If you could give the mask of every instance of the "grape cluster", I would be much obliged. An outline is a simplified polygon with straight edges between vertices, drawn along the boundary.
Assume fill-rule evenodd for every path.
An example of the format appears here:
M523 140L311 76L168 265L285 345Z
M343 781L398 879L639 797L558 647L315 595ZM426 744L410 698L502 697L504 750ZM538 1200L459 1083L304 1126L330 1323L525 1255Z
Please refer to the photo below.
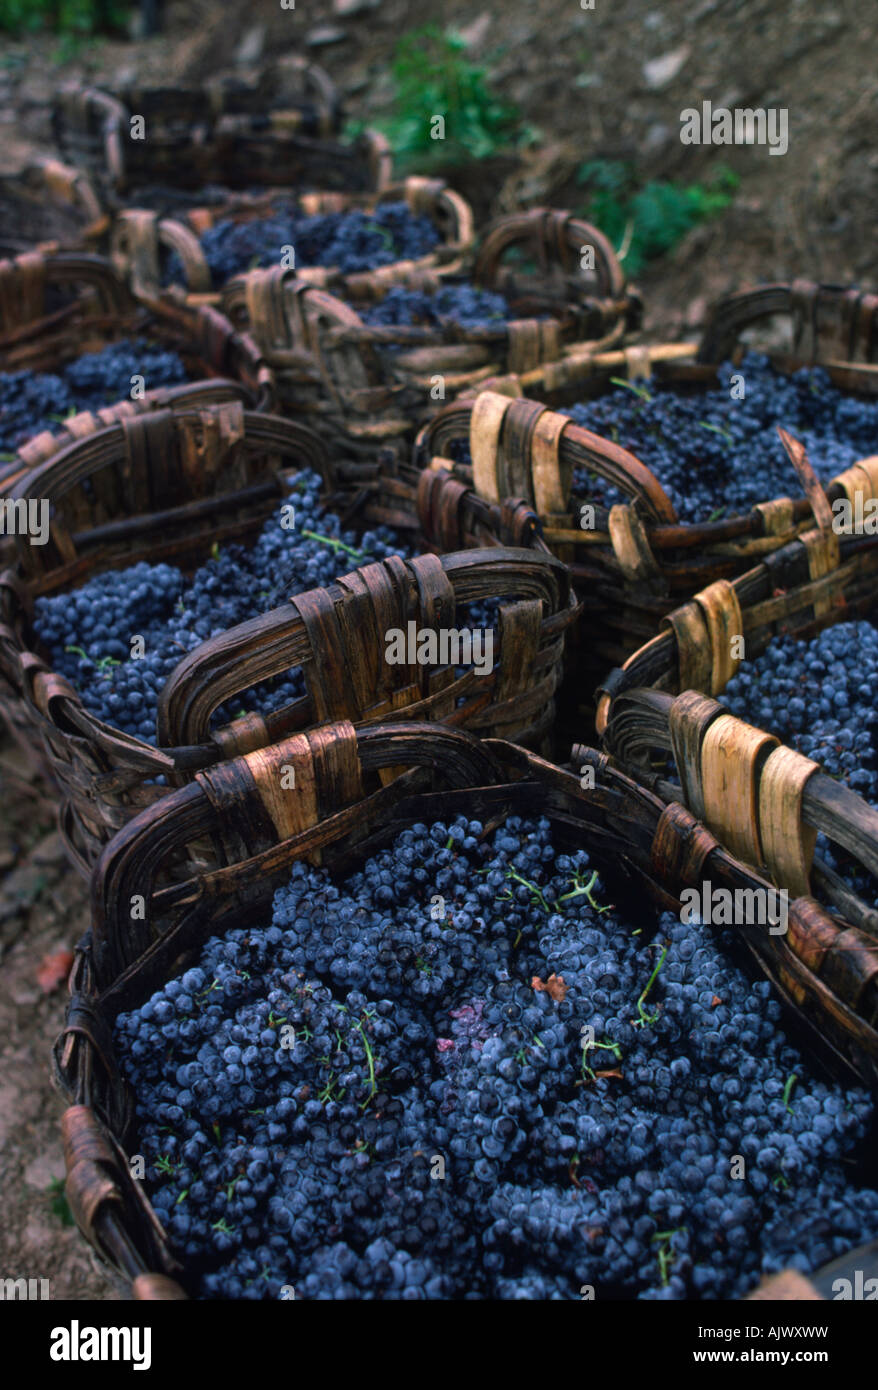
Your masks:
M782 741L822 765L824 771L843 782L874 805L878 806L878 719L873 696L878 685L878 631L869 621L838 623L808 641L781 635L761 655L743 665L727 686L722 700L733 714L776 735ZM822 835L818 847L831 866L842 868L852 887L875 902L878 886L858 870L847 856L836 857Z
M11 453L43 429L56 433L64 426L66 416L82 411L94 411L131 396L132 376L143 376L146 390L183 383L188 379L184 365L177 353L146 341L123 339L95 352L86 353L54 373L34 373L27 371L0 373L0 452Z
M345 275L369 271L401 260L418 259L431 253L442 238L430 218L411 213L404 202L381 203L370 213L359 210L306 216L294 202L277 202L269 218L240 222L223 219L205 232L199 240L215 286L220 287L230 279L252 269L279 264L284 246L294 247L296 267L333 267ZM175 252L170 254L165 268L166 282L186 284L182 264Z
M296 1298L515 1299L643 1298L740 1297L766 1273L788 1265L810 1271L874 1234L878 1197L854 1168L874 1124L872 1104L863 1089L837 1089L816 1078L780 1028L780 1005L740 967L733 935L644 910L623 913L603 904L607 891L585 852L556 853L548 821L511 817L493 833L468 818L405 830L342 883L300 861L274 897L272 918L208 940L197 964L116 1023L116 1046L137 1096L139 1149L148 1163L153 1201L201 1297Z
M285 528L283 507L276 510L250 548L228 544L189 575L167 564L141 562L126 569L96 575L72 593L61 593L36 600L35 631L54 669L76 685L85 707L96 717L126 733L156 743L155 707L162 686L186 653L229 628L283 603L288 597L328 584L357 565L404 553L385 527L360 536L342 530L339 519L322 506L319 496L321 481L317 474L303 472L288 500L294 509L294 529ZM247 691L213 714L215 726L253 708L268 714L306 693L301 668L295 668ZM132 656L134 635L143 637L144 655Z
M749 353L739 368L727 363L719 372L720 382L743 383L744 399L733 398L730 383L714 390L685 393L644 385L618 384L604 395L565 410L575 422L633 452L658 478L684 522L701 523L747 513L755 504L783 496L802 496L803 490L776 430L780 425L803 442L819 479L826 482L875 449L878 403L839 392L822 369L803 369L789 376L775 372L765 357ZM580 469L574 473L574 491L609 505L626 499L616 490Z

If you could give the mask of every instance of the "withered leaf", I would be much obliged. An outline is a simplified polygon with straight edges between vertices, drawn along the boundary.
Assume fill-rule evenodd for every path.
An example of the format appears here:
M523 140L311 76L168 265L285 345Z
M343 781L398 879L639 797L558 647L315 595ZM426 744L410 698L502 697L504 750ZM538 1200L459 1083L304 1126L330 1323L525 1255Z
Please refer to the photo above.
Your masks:
M562 976L552 973L545 982L538 976L532 976L531 987L538 992L547 992L555 1002L562 1002L566 997L568 988Z
M67 980L74 961L73 952L68 949L60 949L54 952L44 955L37 969L36 976L37 982L45 993L50 993L61 985Z

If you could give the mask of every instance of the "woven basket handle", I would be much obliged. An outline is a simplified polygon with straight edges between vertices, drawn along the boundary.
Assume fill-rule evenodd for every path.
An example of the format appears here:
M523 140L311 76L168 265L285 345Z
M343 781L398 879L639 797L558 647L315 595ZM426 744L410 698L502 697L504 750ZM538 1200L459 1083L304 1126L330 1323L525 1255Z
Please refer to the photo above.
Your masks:
M501 290L505 279L503 261L510 249L530 251L544 276L554 268L576 278L592 298L619 299L625 292L626 276L610 242L596 227L563 211L549 208L537 208L501 218L486 230L479 245L472 276L477 283ZM582 269L583 250L588 247L593 248L594 271Z
M89 240L106 226L103 212L98 198L86 175L80 169L50 157L40 157L22 174L26 180L31 170L40 178L50 196L61 199L78 208L87 224L82 233L84 239Z
M208 294L212 289L212 277L199 239L190 228L173 218L160 218L156 212L146 209L126 209L118 214L114 221L111 235L110 254L114 266L139 299L154 300L161 292L161 270L160 247L176 252L182 262L186 287L191 293Z
M69 418L57 435L47 430L31 438L16 451L16 463L0 471L0 482L7 491L29 470L50 460L65 447L124 419L151 410L170 409L176 412L186 412L226 402L238 401L246 408L253 405L249 390L242 382L216 377L172 387L160 387L147 392L137 400L125 399L95 412L81 412Z
M245 411L237 400L193 410L160 409L129 417L67 445L47 461L20 476L9 494L14 500L50 499L53 512L48 545L32 546L25 534L15 536L21 565L27 574L43 573L65 564L74 565L88 546L90 533L102 524L95 521L95 507L103 506L114 519L135 531L138 517L148 529L152 515L161 512L166 528L185 523L190 508L208 503L224 470L231 469L235 479L215 499L218 511L238 491L243 497L251 484L270 480L280 458L290 460L296 468L317 471L327 481L330 472L326 444L307 427L280 417ZM81 484L91 479L95 498L86 497Z
M722 363L731 357L742 333L753 324L776 315L790 317L792 324L792 354L795 358L813 362L870 363L875 361L878 347L878 295L864 293L855 288L816 284L805 279L786 284L772 284L728 296L715 305L704 331L698 353L698 361L706 363Z
M509 497L524 497L544 518L568 512L573 472L576 467L589 469L637 502L651 519L672 524L677 520L673 505L654 475L636 456L535 401L484 391L472 401L451 403L422 429L415 444L415 459L424 465L436 457L448 457L453 443L469 442L476 492L494 502Z
M192 307L167 300L158 300L151 303L149 311L178 329L186 340L194 340L211 373L243 379L253 394L255 408L260 412L271 412L276 402L276 385L273 374L253 336L236 328L226 315L210 304Z
M817 831L821 831L850 852L878 879L878 812L850 789L824 774L818 764L730 714L718 702L690 689L675 698L661 691L642 688L628 691L615 700L603 743L625 765L642 764L654 749L673 754L682 786L682 799L694 816L710 828L736 857L760 870L767 868L774 882L797 897L810 894L809 879Z
M614 699L631 688L651 686L680 691L691 689L712 695L721 694L743 660L742 650L732 639L738 637L762 639L758 651L764 650L770 625L791 617L824 623L834 607L836 578L841 558L839 536L830 526L807 531L770 554L761 564L733 581L718 579L660 620L660 632L609 673L596 692L596 730L603 737ZM794 605L786 595L796 589ZM815 490L811 506L819 501Z
M456 605L511 594L524 604L562 617L560 628L570 616L573 601L566 567L547 554L498 547L445 556L424 555L406 563L397 557L363 567L339 579L332 586L291 597L289 603L232 628L191 651L174 670L160 694L157 711L158 746L165 748L199 745L210 740L211 714L236 694L296 667L304 666L312 704L311 722L345 718L373 721L408 706L428 706L447 719L454 711L454 694L476 693L487 701L492 688L492 676L466 676L456 685L453 671L386 662L387 633L395 629L407 634L411 621L420 629L454 629ZM271 743L271 733L288 732L260 714L250 714L214 736L229 756ZM520 638L523 651L535 655L541 624L538 611ZM498 678L511 697L517 685L511 673Z
M338 131L342 116L342 98L336 85L328 73L321 66L309 62L296 53L284 57L262 72L260 80L262 84L270 83L280 99L293 102L298 106L303 99L310 100L314 107L317 118L317 134L322 138L328 138ZM291 84L288 80L289 76L295 79Z
M49 285L74 286L87 289L95 295L99 312L119 316L130 313L134 306L126 287L107 261L93 254L74 252L58 252L48 256L38 252L27 252L11 260L0 260L0 349L13 344L24 326L46 314L46 292Z
M124 187L126 176L124 153L129 114L122 103L105 92L95 88L79 88L60 93L53 103L52 124L55 140L67 159L74 164L84 163L111 194L118 194ZM95 141L100 146L96 152L93 147Z
M66 1175L65 1193L77 1224L90 1243L107 1259L121 1264L138 1285L137 1298L185 1299L183 1289L167 1274L148 1273L149 1267L178 1272L180 1267L170 1250L165 1233L143 1189L143 1184L132 1177L127 1157L115 1136L103 1125L90 1105L71 1105L61 1119Z
M266 853L265 869L274 872L298 858L380 823L387 817L376 814L383 804L390 810L405 789L391 785L371 794L376 804L370 817L364 804L366 775L390 767L431 769L440 783L456 789L502 782L501 763L487 745L468 733L435 724L397 721L359 730L346 720L307 731L253 753L223 763L134 817L109 843L96 866L92 884L94 964L99 986L106 987L148 951L156 952L148 905L145 916L131 919L127 906L138 895L149 905L168 858L179 858L181 845L202 841L205 836L238 837L244 858L254 854L253 871L258 878ZM234 867L209 876L219 894L236 893ZM192 883L183 890L190 897Z

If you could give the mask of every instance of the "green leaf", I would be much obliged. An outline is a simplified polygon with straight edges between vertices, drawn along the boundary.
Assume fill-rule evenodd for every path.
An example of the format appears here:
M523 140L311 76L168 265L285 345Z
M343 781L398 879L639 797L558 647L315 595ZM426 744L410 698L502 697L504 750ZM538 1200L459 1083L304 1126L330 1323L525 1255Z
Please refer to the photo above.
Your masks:
M397 156L426 160L481 159L520 142L518 110L493 93L485 68L473 64L466 56L466 42L452 30L443 32L435 23L412 32L398 41L391 68L394 91L393 115L381 125ZM445 139L433 139L433 120L438 115L445 119Z
M54 1216L66 1227L74 1227L75 1221L66 1195L65 1178L53 1178L46 1189L49 1199L49 1205Z
M583 214L599 226L615 245L621 245L630 223L631 239L626 251L626 269L632 274L638 273L647 262L665 255L698 223L721 212L732 200L739 183L737 176L725 166L720 166L705 184L679 185L653 179L639 186L634 167L621 161L599 160L583 162L577 173L577 180L587 188L587 203Z

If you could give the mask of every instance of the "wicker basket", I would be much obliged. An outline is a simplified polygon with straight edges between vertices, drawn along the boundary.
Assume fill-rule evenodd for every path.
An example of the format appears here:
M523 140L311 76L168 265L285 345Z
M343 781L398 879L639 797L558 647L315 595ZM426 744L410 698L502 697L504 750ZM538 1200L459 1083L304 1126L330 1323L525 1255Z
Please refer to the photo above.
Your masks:
M0 177L0 256L11 257L40 247L55 249L81 249L95 246L108 227L108 222L86 177L80 170L46 157L13 174Z
M598 230L564 212L539 209L505 219L483 235L471 274L476 284L505 294L518 318L470 330L451 325L441 330L427 326L375 327L364 324L354 305L363 301L360 291L346 300L313 286L290 270L255 271L229 285L227 309L233 317L245 304L249 325L277 374L281 400L307 406L326 420L341 451L373 462L380 454L407 457L414 435L413 423L438 410L444 397L504 370L524 370L573 351L580 355L619 340L639 321L640 301L628 287L612 248ZM595 270L579 270L580 249L587 244L595 249ZM419 288L437 288L444 276L434 269L418 279ZM378 271L368 282L383 288Z
M342 722L229 763L141 813L107 847L94 874L92 930L77 950L66 1029L55 1047L56 1080L72 1104L63 1118L68 1198L82 1232L135 1298L180 1298L186 1278L139 1183L132 1178L128 1156L136 1139L133 1098L120 1076L112 1045L112 1023L120 1012L136 1007L188 962L204 942L267 909L274 891L297 859L315 855L333 874L347 872L406 826L467 813L493 829L513 813L549 816L559 844L594 852L608 877L674 911L685 885L698 882L706 864L715 881L734 891L766 885L736 861L678 804L667 805L591 752L595 789L582 791L579 778L500 740L479 743L458 731L409 723L359 729ZM860 1016L843 1001L856 994L861 975L878 970L878 955L867 946L841 971L833 951L815 965L808 948L841 930L807 898L792 905L796 948L752 927L743 934L759 965L788 1000L794 987L803 995L795 1014L807 1035L849 1075L851 1067L874 1081L878 1051L874 997L864 996L869 1015ZM161 889L175 844L213 844L212 861L171 893ZM308 799L278 797L278 771L291 763L296 769L295 786L308 788ZM367 779L391 766L410 770L365 797ZM146 900L144 920L132 921L129 905L135 892Z
M97 571L146 560L194 568L215 544L254 533L291 488L291 473L307 467L330 478L326 451L312 431L275 416L244 412L239 401L198 411L159 411L124 419L67 448L27 473L10 494L16 500L51 498L54 514L49 542L39 548L16 536L18 565L1 576L0 712L63 794L62 831L74 862L86 872L107 839L139 809L167 792L155 779L176 780L331 717L372 723L388 713L443 720L540 744L550 738L567 630L579 613L562 563L531 551L498 549L375 563L223 634L187 655L168 681L158 709L158 748L111 728L89 714L68 682L53 673L37 653L29 616L34 596L62 591ZM514 595L500 608L492 671L455 676L453 667L385 663L385 634L392 628L454 628L456 605ZM272 715L250 714L212 733L209 718L229 695L295 666L302 666L308 695Z
M92 413L84 411L68 420L59 432L43 431L18 449L16 457L0 464L0 483L7 491L32 467L43 462L71 442L103 428L120 418L163 407L184 408L236 398L261 411L274 403L274 379L249 334L238 333L220 312L207 306L197 309L162 303L147 308L135 303L108 261L90 254L32 252L0 265L0 370L50 372L85 352L96 351L123 337L147 336L178 352L194 381L180 387L156 389Z
M186 287L170 286L164 293L175 298L182 295L189 303L221 304L236 323L247 324L250 313L254 325L259 321L261 300L265 297L264 281L277 272L267 271L261 275L234 277L224 295L214 283L199 239L207 229L222 221L245 222L270 216L277 201L294 201L306 216L353 211L373 212L384 202L405 202L412 214L430 218L442 239L437 250L417 260L399 261L367 273L345 275L331 267L303 267L296 270L297 280L357 299L375 299L392 285L417 285L428 279L460 273L474 239L473 217L468 204L440 180L414 177L384 187L377 193L314 192L296 196L279 189L257 195L240 195L212 207L194 208L176 217L162 217L156 210L122 209L113 221L110 253L117 269L138 297L151 299L161 293L161 250L175 251L182 264Z
M294 58L267 68L256 81L224 76L195 88L124 88L115 93L91 87L77 87L61 93L54 104L52 121L55 141L65 160L86 172L106 209L116 209L135 198L142 205L168 210L173 206L197 205L205 199L196 192L209 187L250 190L258 187L321 188L348 192L375 190L390 181L391 156L385 139L371 131L349 146L337 140L341 112L334 85L323 70Z
M733 358L742 335L770 319L788 320L789 350L772 352L771 356L780 370L792 371L802 366L820 362L838 388L870 394L878 392L878 296L849 286L824 285L801 279L788 284L770 284L728 296L715 304L704 331L698 354L699 362L720 362Z
M572 496L571 450L566 442L578 427L552 410L606 390L611 377L652 378L658 386L691 391L717 384L717 362L736 355L736 335L764 316L788 310L793 319L794 352L770 355L774 366L784 373L819 363L841 390L872 392L878 368L839 356L841 350L861 356L872 338L873 297L800 282L796 288L772 287L725 301L717 309L698 350L693 343L641 346L576 357L477 384L423 426L415 442L414 459L422 467L440 460L489 503L521 497L537 511L542 541L568 564L584 603L590 648L607 667L620 664L654 634L661 619L700 588L741 575L763 556L774 552L815 525L814 498L825 494L831 502L852 491L847 472L821 489L803 452L790 440L791 478L799 481L803 495L765 500L747 514L699 524L680 524L672 511L657 515L640 501L610 509L595 507L586 525L581 507L589 498ZM468 446L475 468L453 463L461 446ZM862 326L856 342L846 334L849 319Z
M832 869L814 857L816 832L823 832L878 878L878 812L848 788L823 773L815 763L727 713L716 699L741 664L742 646L749 660L762 653L780 633L807 639L829 625L874 613L878 544L858 538L840 539L832 530L813 530L775 553L735 582L718 581L664 619L663 631L607 677L598 693L598 727L607 747L623 766L651 779L667 795L675 792L653 769L653 757L673 755L685 803L737 856L767 872L774 882L797 895L807 893L812 876L834 907L855 925L878 939L878 913L855 895Z

